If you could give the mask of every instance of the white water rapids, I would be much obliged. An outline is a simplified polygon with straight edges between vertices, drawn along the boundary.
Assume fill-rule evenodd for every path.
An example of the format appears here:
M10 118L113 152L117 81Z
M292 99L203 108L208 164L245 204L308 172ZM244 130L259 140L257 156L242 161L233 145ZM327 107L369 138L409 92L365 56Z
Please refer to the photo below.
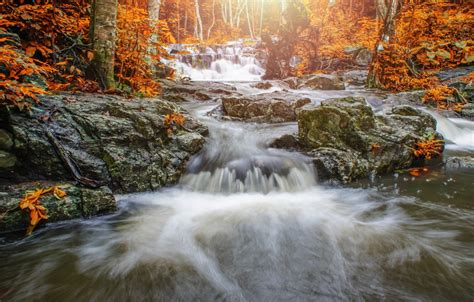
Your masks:
M174 66L179 74L189 77L192 81L256 81L260 80L265 71L264 70L253 54L246 53L247 48L239 44L235 45L232 44L224 46L218 46L214 48L207 47L203 53L193 51L193 49L187 49L193 53L178 56L178 59Z
M121 196L121 213L115 216L55 225L45 230L39 230L29 239L0 246L0 255L5 256L1 263L0 300L15 301L343 301L473 301L474 243L472 239L474 208L467 203L472 174L435 175L422 179L388 176L386 182L353 188L318 184L316 174L310 160L301 154L268 148L267 144L274 138L298 131L294 123L273 125L218 121L206 115L216 104L200 102L185 105L190 112L209 127L210 137L203 151L190 161L187 172L177 186L156 192ZM472 123L444 118L435 114L439 129L451 145L472 149ZM329 97L358 94L373 97L370 93L359 91L295 91L316 101ZM208 79L207 71L192 68L190 75ZM235 84L238 89L254 93L262 93L247 85L241 86ZM238 80L241 75L212 71Z

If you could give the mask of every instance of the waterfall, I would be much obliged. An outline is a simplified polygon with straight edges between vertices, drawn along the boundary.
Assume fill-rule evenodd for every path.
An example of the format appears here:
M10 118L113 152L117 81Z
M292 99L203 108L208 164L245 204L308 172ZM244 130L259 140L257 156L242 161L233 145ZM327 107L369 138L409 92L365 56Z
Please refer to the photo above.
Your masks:
M429 113L436 119L437 123L437 131L441 133L446 141L448 148L463 149L474 149L474 122L458 118L447 118L435 112L431 111Z
M176 56L175 68L179 74L189 77L192 81L258 81L265 72L261 65L256 58L254 53L254 49L250 47L246 47L237 43L238 44L221 45L202 47L186 47L187 54L180 54Z

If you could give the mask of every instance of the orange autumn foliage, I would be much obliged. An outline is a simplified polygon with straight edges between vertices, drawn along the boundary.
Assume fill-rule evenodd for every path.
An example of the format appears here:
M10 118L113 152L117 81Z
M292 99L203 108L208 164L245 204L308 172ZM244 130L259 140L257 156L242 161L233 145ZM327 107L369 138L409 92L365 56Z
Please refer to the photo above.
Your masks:
M440 140L433 138L428 138L430 139L423 140L416 143L413 149L413 153L416 157L420 158L424 158L428 160L432 159L434 157L441 155L441 154L443 150L444 142Z
M396 22L395 34L388 43L383 43L383 50L380 54L380 58L375 63L374 68L381 86L386 89L398 91L420 88L431 88L437 84L435 79L431 77L432 73L443 68L451 68L474 62L474 43L472 32L474 25L474 6L456 3L433 1L424 1L420 2L406 1L399 18Z
M178 113L172 113L166 115L163 123L164 123L165 128L168 135L168 136L172 136L174 130L179 126L183 126L185 122L185 118L182 114Z
M30 235L34 229L41 220L48 220L47 210L40 202L41 197L51 192L58 200L66 196L66 193L56 186L45 189L36 189L35 191L27 192L22 200L19 202L19 208L23 210L29 209L29 214L30 220L29 225L27 229L27 235Z
M151 62L159 62L162 56L166 58L167 54L163 47L165 44L175 42L174 38L171 33L165 21L159 21L153 25L148 16L147 10L141 8L123 5L119 5L117 22L118 32L118 39L116 53L116 75L118 79L118 87L123 87L128 84L132 91L147 97L154 96L159 93L159 84L153 80L153 75L154 69L158 66L152 66Z
M4 66L0 75L0 89L7 92L1 100L2 104L17 107L21 109L28 108L31 104L30 100L38 101L36 95L45 93L46 87L50 90L65 90L63 89L93 91L97 90L97 85L85 79L84 74L91 58L91 53L88 44L89 16L88 12L89 2L85 0L69 0L58 2L46 1L38 1L33 4L13 2L1 6L2 19L0 19L0 31L16 33L20 37L21 45L15 42L0 41L0 65ZM17 72L15 77L16 70L23 70L21 77Z

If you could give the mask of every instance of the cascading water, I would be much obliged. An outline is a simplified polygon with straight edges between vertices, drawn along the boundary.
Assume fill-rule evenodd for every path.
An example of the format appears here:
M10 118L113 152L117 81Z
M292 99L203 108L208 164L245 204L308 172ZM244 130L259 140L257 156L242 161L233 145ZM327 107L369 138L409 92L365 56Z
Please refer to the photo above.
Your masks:
M240 44L228 44L196 49L191 47L185 48L190 54L182 54L177 56L177 61L174 66L179 74L189 77L192 81L258 81L264 73L264 69L260 65L255 56L252 48L246 47Z
M456 118L448 118L444 117L437 113L431 111L430 113L437 121L437 131L441 133L447 142L447 147L453 149L463 149L474 150L474 122L462 119Z
M188 173L182 178L181 183L186 189L196 191L218 193L228 193L259 192L263 193L300 191L316 185L315 172L308 159L301 155L280 150L272 150L265 147L264 140L279 132L273 127L262 127L258 129L254 126L242 125L238 123L226 123L218 122L208 119L207 123L210 128L210 141L201 154L193 159L188 166Z

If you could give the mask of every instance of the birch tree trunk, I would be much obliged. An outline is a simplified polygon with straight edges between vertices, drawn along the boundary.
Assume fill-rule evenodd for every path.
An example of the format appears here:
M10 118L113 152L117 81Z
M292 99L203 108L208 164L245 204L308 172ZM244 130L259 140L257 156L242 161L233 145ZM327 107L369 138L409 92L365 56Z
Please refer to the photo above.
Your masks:
M92 73L91 77L96 80L103 89L112 89L115 87L114 74L114 66L115 48L117 36L116 22L117 16L117 0L94 0L92 4L90 35L94 52L94 58L91 65Z
M246 12L247 20L249 32L250 35L252 40L254 39L254 34L252 26L252 22L251 22L249 10L248 5L248 0L246 0L246 10L245 8Z
M262 36L263 23L264 9L264 0L261 0L260 14L260 18L259 33L260 39Z
M195 30L197 38L202 41L203 39L203 26L201 17L200 12L200 7L199 0L195 0L195 9L196 19Z
M216 19L215 10L216 0L213 0L212 5L212 22L208 29L207 38L209 40L212 30L215 25Z
M159 19L160 12L161 0L148 0L148 12L150 21L156 23Z

